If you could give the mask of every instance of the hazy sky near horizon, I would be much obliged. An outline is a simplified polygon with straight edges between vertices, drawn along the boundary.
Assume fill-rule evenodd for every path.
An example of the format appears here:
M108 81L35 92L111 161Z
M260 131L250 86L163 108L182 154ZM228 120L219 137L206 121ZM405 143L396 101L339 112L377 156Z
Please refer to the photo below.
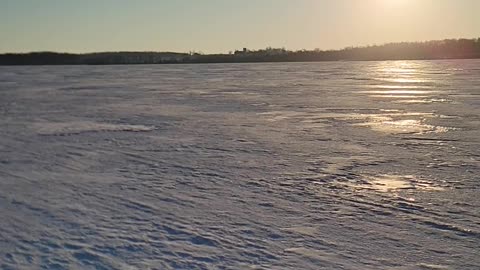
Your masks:
M40 0L0 0L0 52L59 51L68 52L119 51L201 51L206 53L225 52L246 47L253 49L264 48L268 46L292 49L330 49L402 41L418 41L451 38L480 38L480 0L236 0Z

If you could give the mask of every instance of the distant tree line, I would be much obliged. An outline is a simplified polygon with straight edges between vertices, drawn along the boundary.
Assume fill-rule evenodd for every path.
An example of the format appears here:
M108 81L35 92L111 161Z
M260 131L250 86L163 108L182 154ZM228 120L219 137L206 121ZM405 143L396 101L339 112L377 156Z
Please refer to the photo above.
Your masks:
M362 47L350 47L340 50L306 50L292 51L284 49L270 48L252 51L245 49L233 53L225 54L180 53L168 52L112 52L77 54L48 52L14 53L0 54L0 65L99 65L122 64L162 64L185 63L222 63L245 62L295 62L318 61L349 61L372 60L411 60L480 58L480 38L476 39L451 39L438 41L393 43Z
M0 65L102 65L125 64L152 64L175 63L187 58L190 54L181 53L159 52L110 52L98 53L76 54L49 52L34 52L30 53L14 53L0 54Z

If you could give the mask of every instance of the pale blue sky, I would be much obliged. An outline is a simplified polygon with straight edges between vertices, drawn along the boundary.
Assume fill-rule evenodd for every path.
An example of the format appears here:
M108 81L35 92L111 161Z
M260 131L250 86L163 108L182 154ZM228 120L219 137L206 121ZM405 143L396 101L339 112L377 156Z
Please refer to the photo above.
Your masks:
M0 52L56 51L71 52L116 51L124 50L143 51L180 51L225 52L244 47L255 49L271 46L292 49L328 49L400 41L414 41L463 37L467 38L480 37L480 0L244 0L240 1L226 0L0 0Z

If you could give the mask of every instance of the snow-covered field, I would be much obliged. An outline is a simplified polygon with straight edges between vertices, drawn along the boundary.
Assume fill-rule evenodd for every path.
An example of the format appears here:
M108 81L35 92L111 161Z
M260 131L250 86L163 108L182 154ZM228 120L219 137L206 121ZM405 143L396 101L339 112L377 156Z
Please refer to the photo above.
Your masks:
M480 269L480 60L457 60L453 61L429 61L183 65L118 66L0 67L0 269L395 269Z

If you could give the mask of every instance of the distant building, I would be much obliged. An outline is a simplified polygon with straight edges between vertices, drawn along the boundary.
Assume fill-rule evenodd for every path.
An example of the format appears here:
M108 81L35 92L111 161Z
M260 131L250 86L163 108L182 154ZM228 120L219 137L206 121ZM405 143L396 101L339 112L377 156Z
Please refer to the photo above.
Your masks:
M234 54L237 55L245 55L250 51L246 48L242 48L244 49L240 51L239 50L235 50Z

